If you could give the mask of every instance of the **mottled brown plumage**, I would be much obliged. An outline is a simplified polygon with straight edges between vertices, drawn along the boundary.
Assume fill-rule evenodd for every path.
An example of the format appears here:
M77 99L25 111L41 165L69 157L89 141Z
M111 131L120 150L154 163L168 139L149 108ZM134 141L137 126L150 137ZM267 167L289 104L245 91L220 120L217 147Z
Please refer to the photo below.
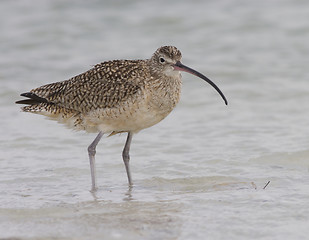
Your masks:
M142 129L156 123L164 118L175 106L179 100L181 85L180 73L176 73L177 77L164 75L162 69L163 63L158 66L159 58L161 55L174 60L175 62L180 60L181 54L175 47L163 47L153 55L151 59L147 60L117 60L104 62L96 65L91 69L68 80L45 85L30 91L33 95L46 100L43 102L34 102L29 106L23 107L23 111L41 114L57 120L77 130L85 130L89 132L95 132L99 131L108 132L124 132L128 131L137 132ZM150 120L149 124L133 124L139 122L134 116L139 117L140 114L147 114L148 111L156 111L157 117L153 116L153 121ZM26 100L17 103L27 103ZM130 117L134 121L128 121Z
M169 114L179 101L181 89L181 78L180 71L186 71L202 78L216 88L216 89L226 101L222 93L209 79L192 69L185 66L180 63L181 57L181 53L176 47L170 46L165 46L158 49L149 60L117 60L104 62L96 65L91 69L68 80L49 84L33 89L29 92L20 95L27 97L28 99L15 102L19 104L27 104L21 110L47 116L60 122L65 124L69 127L78 130L84 130L88 132L100 132L98 136L92 144L88 148L91 166L92 180L92 191L96 188L95 180L94 161L95 148L104 133L111 133L111 135L123 132L128 132L128 138L123 152L123 156L128 176L129 184L132 184L128 163L129 159L129 151L132 134L137 132L145 128L150 127L162 120Z

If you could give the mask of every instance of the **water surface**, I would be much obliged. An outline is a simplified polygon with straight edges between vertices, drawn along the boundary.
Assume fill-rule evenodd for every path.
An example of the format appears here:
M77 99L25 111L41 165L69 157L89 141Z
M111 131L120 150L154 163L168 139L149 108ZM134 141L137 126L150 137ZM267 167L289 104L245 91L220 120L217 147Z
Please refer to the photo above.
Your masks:
M1 112L0 125L0 238L35 239L206 239L279 239L306 239L309 233L309 105L308 60L309 46L308 1L279 1L170 1L62 1L35 0L29 1L1 1L0 8L0 67L0 108ZM219 95L203 81L184 73L182 99L177 108L161 123L134 136L131 151L131 167L134 183L133 189L128 189L121 153L127 135L103 138L97 148L97 170L99 190L95 195L90 193L90 173L87 152L87 147L96 135L72 131L41 116L21 112L14 102L19 99L19 94L46 83L64 80L85 71L98 62L113 59L133 59L148 58L161 45L176 45L183 53L183 63L205 74L219 86L230 103L226 107Z

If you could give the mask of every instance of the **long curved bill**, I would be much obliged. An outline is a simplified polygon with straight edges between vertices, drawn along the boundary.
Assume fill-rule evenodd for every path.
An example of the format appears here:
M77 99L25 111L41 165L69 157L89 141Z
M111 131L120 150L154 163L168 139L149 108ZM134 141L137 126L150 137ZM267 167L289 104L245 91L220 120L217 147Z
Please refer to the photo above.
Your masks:
M184 65L179 61L175 64L174 65L174 70L181 71L183 71L194 75L201 78L211 85L211 86L215 88L218 93L220 94L224 101L227 106L228 104L228 103L223 93L222 92L212 81L202 74L191 68Z

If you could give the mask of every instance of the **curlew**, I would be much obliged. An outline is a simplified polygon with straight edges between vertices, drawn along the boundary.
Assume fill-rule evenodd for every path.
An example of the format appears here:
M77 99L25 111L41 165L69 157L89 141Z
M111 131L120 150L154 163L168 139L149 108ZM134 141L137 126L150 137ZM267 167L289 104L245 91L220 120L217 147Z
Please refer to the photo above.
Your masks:
M227 100L219 88L209 79L200 73L180 63L182 57L181 53L175 46L164 46L157 49L150 59L142 60L116 60L99 63L89 70L68 80L49 84L33 89L29 92L24 93L20 95L28 98L15 103L20 104L26 104L21 108L25 112L29 112L43 115L66 125L71 128L88 132L99 132L88 148L91 174L92 191L97 190L95 167L95 159L96 147L104 133L109 133L109 136L124 132L128 133L122 155L127 175L129 185L132 186L132 179L129 164L130 158L129 154L132 136L141 130L152 126L164 119L173 109L179 101L182 81L180 71L188 72L203 79L216 89L227 106Z

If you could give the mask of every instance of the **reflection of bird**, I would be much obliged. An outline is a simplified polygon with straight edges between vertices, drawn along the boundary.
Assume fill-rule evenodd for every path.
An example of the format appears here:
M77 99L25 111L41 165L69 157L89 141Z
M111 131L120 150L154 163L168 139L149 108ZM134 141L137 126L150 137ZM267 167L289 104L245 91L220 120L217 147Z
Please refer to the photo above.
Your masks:
M28 99L15 102L19 104L27 104L21 110L47 116L77 130L84 130L88 132L100 132L88 148L90 162L92 183L92 191L96 190L95 167L95 160L96 146L105 132L113 134L128 132L126 143L122 154L127 174L129 185L133 185L129 167L129 151L133 133L152 126L164 119L173 109L179 101L181 89L181 78L180 71L184 71L195 75L205 80L216 89L227 104L225 97L218 87L211 81L203 75L181 63L181 52L174 46L165 46L159 48L149 60L117 60L104 62L96 65L91 69L77 76L65 81L48 84L20 95L28 98Z

